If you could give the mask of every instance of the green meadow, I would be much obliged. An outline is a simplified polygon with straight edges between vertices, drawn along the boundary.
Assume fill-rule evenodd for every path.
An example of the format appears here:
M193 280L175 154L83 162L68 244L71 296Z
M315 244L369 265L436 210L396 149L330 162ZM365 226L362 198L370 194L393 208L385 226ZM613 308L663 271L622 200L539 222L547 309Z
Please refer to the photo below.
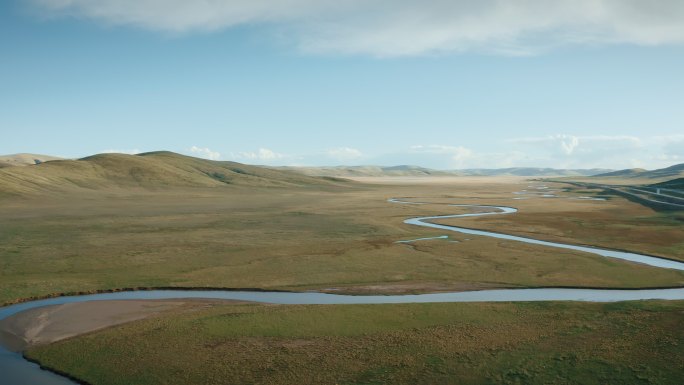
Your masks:
M378 305L261 305L247 304L221 305L174 313L131 323L30 350L25 355L50 368L56 368L88 383L105 385L212 384L552 384L680 384L684 367L684 303L650 301L601 304L577 303L469 303Z

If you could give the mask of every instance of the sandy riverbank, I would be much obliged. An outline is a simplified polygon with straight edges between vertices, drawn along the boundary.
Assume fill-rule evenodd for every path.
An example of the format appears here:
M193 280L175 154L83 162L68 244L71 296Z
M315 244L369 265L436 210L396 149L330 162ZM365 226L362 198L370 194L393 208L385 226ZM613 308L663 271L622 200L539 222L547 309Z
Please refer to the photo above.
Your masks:
M30 347L49 343L112 326L149 317L164 312L184 308L190 309L210 306L218 301L212 300L200 300L184 299L182 300L126 300L94 301L62 304L31 309L18 313L0 321L0 344L13 351L22 351Z

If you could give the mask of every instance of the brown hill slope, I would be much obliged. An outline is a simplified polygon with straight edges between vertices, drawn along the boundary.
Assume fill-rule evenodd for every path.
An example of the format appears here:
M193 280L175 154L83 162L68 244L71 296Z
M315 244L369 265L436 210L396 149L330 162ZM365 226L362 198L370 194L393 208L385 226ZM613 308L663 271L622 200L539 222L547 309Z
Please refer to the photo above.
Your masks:
M600 177L630 177L637 176L646 172L647 172L647 170L642 168L633 168L631 169L627 169L621 170L605 173L595 175L593 176Z
M21 166L32 165L54 160L59 160L63 158L46 155L25 153L17 153L19 154L4 155L0 156L0 168L15 166Z
M134 188L153 189L162 189L176 187L218 187L230 185L267 187L306 186L326 186L342 183L331 179L311 177L295 173L231 162L213 161L191 157L169 152L153 152L136 155L114 154L99 154L76 160L61 160L48 162L27 167L11 167L0 169L0 193L13 195L30 194L49 192L83 190L97 190L117 188L128 189Z
M602 174L594 175L594 177L603 178L607 177L609 178L614 177L618 178L651 179L667 180L684 177L684 164L678 164L665 168L653 170L635 169L626 169Z

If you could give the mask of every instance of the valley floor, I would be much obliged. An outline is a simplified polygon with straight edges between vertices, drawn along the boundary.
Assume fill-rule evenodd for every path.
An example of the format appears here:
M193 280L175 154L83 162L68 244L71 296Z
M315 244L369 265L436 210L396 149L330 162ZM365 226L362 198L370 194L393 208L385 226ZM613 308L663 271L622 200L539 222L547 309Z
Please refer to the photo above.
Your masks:
M628 250L684 261L684 216L680 213L659 213L616 196L599 201L601 191L516 178L447 178L428 180L370 180L342 187L280 188L241 187L81 193L37 199L4 199L0 208L0 302L8 303L58 294L145 287L248 288L364 294L391 294L549 286L632 288L684 286L684 273L574 251L409 226L402 222L409 217L463 213L473 208L445 207L444 203L515 206L518 214L444 220L439 222L561 242ZM93 384L208 384L249 383L269 384L492 383L676 383L684 373L684 335L680 333L684 307L681 301L663 302L607 304L555 303L340 305L183 304L147 314L148 318L27 350L27 357ZM387 202L395 196L437 204L414 205ZM431 238L408 243L396 241Z
M0 302L9 303L19 300L56 294L141 287L210 287L303 290L331 290L356 293L423 292L502 287L573 286L638 288L684 285L683 273L598 257L584 253L426 229L402 223L408 217L466 212L465 208L436 205L403 205L386 202L391 197L412 197L440 203L489 204L515 206L520 212L511 215L455 219L447 223L550 240L634 251L684 261L684 230L681 213L659 213L617 197L604 201L537 197L521 200L513 192L529 189L530 182L520 178L466 178L461 183L449 179L441 183L368 184L339 189L273 188L219 188L109 194L87 194L2 201L0 215ZM598 191L558 192L565 197L590 196ZM396 241L445 235L450 237L404 244ZM548 185L552 188L569 187L565 185Z

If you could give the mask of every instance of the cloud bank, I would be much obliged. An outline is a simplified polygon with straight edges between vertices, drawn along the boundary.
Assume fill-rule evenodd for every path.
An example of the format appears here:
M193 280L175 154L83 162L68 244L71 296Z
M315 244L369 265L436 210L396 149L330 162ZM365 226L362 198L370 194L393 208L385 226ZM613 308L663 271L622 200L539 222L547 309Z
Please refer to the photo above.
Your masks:
M390 0L252 0L248 1L238 0L30 0L38 11L48 17L70 16L95 20L110 25L128 25L151 30L172 33L212 32L248 25L266 26L278 41L286 41L304 52L343 54L364 54L376 56L402 56L471 51L511 55L535 54L558 46L573 45L630 44L647 46L684 43L684 2L677 0L642 1L636 0Z
M288 158L288 156L284 154L278 153L272 150L265 148L261 148L254 152L248 151L235 153L231 153L230 156L231 159L241 161L257 161L271 163L271 162L283 159Z

